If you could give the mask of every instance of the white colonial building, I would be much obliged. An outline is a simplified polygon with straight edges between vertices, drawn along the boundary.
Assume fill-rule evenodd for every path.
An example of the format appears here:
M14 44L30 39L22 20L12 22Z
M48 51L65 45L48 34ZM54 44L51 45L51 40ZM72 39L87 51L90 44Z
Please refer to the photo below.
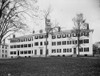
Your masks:
M93 30L87 29L82 29L80 32L80 49L78 52L78 48L77 44L78 46L77 34L75 30L68 30L56 32L51 33L50 32L48 36L46 36L46 33L41 33L29 35L19 37L15 37L8 39L10 40L9 47L9 52L8 54L9 58L24 57L38 57L53 56L65 56L80 55L84 55L82 56L86 55L84 56L91 55L89 56L93 55L92 44L92 38Z

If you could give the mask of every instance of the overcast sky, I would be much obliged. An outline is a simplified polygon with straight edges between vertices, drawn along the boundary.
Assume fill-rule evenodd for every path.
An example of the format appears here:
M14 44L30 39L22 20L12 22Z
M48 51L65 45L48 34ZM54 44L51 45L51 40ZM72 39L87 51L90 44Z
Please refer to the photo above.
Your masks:
M39 5L39 9L43 10L47 10L49 6L51 7L52 11L50 15L51 19L54 21L58 22L60 26L61 26L63 30L70 29L72 29L74 25L72 19L77 15L75 14L82 13L84 14L84 18L85 18L87 23L89 23L91 29L94 29L93 38L93 42L100 41L100 33L99 35L100 29L100 10L98 1L100 0L38 0L37 6L38 5ZM41 23L36 26L34 24L30 24L32 25L31 29L38 30L42 28L43 30L44 28L44 24L42 24L42 21L37 22L39 23Z

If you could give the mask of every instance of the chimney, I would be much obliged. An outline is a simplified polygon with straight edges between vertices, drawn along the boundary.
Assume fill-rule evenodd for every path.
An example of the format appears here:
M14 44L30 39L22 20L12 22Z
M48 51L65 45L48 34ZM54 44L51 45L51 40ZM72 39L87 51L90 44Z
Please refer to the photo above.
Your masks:
M58 27L58 32L62 31L61 30L61 27Z
M13 38L15 38L15 34L14 33Z
M33 31L33 35L35 33L34 29Z
M87 22L87 28L89 31L89 24Z
M39 32L39 33L43 33L43 32L42 28Z

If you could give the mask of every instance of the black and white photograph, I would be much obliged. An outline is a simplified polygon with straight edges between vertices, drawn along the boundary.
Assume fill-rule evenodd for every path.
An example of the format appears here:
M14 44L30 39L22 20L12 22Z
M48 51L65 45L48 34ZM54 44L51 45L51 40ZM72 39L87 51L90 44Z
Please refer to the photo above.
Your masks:
M100 24L100 0L0 0L0 76L100 76Z

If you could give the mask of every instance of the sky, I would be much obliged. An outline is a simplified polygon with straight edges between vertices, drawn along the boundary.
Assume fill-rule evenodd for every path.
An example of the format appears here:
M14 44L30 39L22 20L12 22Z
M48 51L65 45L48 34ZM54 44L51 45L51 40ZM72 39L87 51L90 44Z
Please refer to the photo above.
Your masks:
M98 2L100 0L38 0L37 4L35 5L38 5L40 10L46 10L50 7L51 7L51 11L52 10L50 14L50 18L51 18L53 22L55 22L59 23L59 26L61 26L62 30L72 29L74 26L74 24L72 20L75 16L76 18L76 14L83 13L84 17L85 20L86 18L86 22L89 23L90 27L90 29L94 29L93 36L93 42L95 42L100 41L100 33L99 35L100 29L100 10L99 6L100 6ZM37 20L33 19L32 21L32 19L28 22L30 26L31 24L30 29L32 30L36 30L36 32L40 30L40 29L44 29L45 25L44 26L44 21L42 20L37 19ZM34 20L35 20L37 24L34 23Z

